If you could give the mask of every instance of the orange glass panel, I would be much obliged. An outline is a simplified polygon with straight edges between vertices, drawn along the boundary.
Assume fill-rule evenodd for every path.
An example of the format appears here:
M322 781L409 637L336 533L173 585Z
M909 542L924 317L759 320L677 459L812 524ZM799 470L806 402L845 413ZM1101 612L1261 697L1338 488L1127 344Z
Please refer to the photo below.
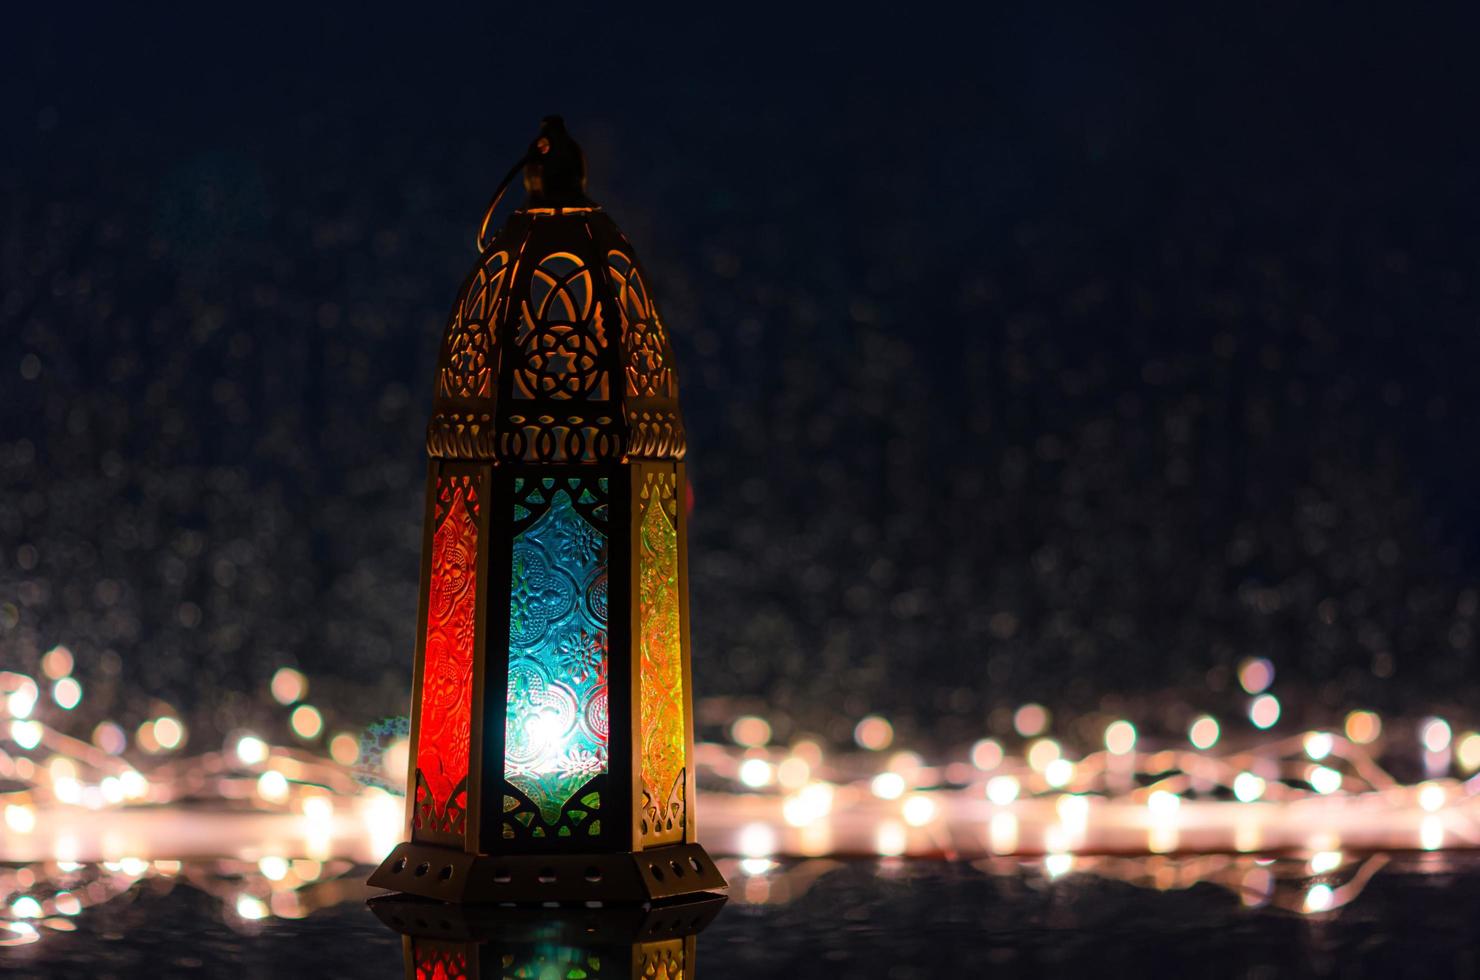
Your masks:
M416 760L417 778L414 829L461 835L465 826L471 738L471 704L475 633L478 495L477 477L445 475L438 477L425 648Z
M639 576L641 729L642 737L642 838L645 843L665 843L682 839L684 827L685 722L680 619L677 534L668 510L675 506L671 474L650 476L644 493L649 496L640 530Z

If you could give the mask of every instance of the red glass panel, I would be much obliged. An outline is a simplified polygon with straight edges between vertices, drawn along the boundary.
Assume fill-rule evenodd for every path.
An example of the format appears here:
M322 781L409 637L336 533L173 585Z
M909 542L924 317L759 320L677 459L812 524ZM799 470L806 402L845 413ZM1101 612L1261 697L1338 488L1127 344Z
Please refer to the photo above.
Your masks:
M466 953L460 949L442 947L418 941L413 944L413 956L416 980L463 980L468 976Z
M477 550L478 478L464 475L443 475L438 477L416 762L417 772L414 829L461 835L465 826L471 738L471 704L475 627Z

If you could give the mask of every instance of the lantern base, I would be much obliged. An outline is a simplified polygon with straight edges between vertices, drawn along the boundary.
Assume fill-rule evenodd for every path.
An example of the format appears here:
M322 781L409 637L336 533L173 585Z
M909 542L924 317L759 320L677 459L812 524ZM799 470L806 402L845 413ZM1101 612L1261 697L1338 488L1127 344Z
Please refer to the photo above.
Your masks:
M647 901L677 897L724 888L728 885L704 849L697 843L675 844L634 852L565 855L473 855L457 849L407 842L398 845L367 881L371 886L452 903L467 904L585 901Z

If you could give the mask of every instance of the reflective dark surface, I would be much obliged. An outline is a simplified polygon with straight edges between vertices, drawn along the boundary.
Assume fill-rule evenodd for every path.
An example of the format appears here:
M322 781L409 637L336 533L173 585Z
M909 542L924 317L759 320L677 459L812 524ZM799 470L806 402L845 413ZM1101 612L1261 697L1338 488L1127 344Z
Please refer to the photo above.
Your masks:
M706 980L763 977L875 977L899 980L947 975L1158 975L1253 977L1299 976L1368 977L1473 975L1480 960L1480 860L1442 855L1395 856L1347 906L1316 916L1279 907L1281 898L1252 908L1243 903L1262 899L1208 883L1163 890L1092 874L1069 873L1053 881L1031 867L1004 874L989 868L932 863L812 862L766 876L739 876L730 903L698 938L696 972ZM348 880L341 901L300 920L235 921L217 899L184 885L161 894L147 883L132 895L81 915L74 934L47 934L41 943L0 951L0 967L7 977L156 977L188 973L241 976L399 977L404 969L401 936L380 923Z

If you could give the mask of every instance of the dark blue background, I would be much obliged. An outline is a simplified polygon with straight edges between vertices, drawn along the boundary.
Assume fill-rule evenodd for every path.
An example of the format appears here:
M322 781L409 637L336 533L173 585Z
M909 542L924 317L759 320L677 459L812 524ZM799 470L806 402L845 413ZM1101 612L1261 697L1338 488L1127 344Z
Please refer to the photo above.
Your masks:
M705 721L763 708L783 735L805 729L841 738L865 710L887 711L909 741L969 739L1029 697L1068 712L1128 711L1148 730L1179 728L1193 710L1238 711L1230 669L1246 655L1273 659L1289 719L1324 720L1355 704L1419 711L1475 703L1477 611L1477 228L1472 31L1448 13L1329 5L1084 5L1019 12L918 7L678 9L572 4L463 11L367 6L146 10L62 5L6 15L0 113L0 664L29 669L54 642L73 647L90 694L82 711L136 723L163 697L205 728L262 723L265 680L283 662L303 666L333 727L361 722L404 703L413 631L425 421L437 336L474 254L470 240L488 193L547 112L562 112L590 156L592 189L643 252L677 345L692 447L694 659Z

